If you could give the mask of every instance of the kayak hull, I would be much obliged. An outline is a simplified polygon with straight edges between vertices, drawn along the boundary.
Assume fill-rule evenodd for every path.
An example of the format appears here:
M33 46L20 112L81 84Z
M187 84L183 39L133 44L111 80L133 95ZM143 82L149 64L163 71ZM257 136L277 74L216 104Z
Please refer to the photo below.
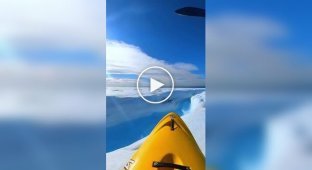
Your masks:
M192 170L205 170L205 159L202 153L190 131L186 125L180 117L176 113L171 112L164 117L156 126L144 142L132 157L125 167L124 170L168 170L188 168Z

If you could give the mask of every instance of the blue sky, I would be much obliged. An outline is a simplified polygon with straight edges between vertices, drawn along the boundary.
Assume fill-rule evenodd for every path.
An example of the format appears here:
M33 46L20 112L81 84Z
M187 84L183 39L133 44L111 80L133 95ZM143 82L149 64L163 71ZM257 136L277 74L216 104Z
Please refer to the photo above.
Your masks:
M27 2L21 2L14 0L1 3L0 15L5 17L0 19L2 27L0 31L0 61L10 62L12 61L22 63L56 65L77 65L81 66L86 65L98 66L103 67L104 59L102 51L105 44L105 10L103 6L103 2L98 0L91 1L81 1L69 0L61 1L49 0L41 1L31 0ZM63 5L65 4L72 4L70 5Z
M205 67L205 45L204 47L205 39L205 23L203 18L186 17L177 15L173 12L178 8L186 6L191 6L204 7L204 1L200 0L191 2L186 0L155 0L151 1L141 0L134 0L130 1L120 0L107 0L107 39L121 41L139 47L142 51L150 56L159 60L163 60L170 64L177 63L187 63L195 65L198 69L193 71L193 73L204 75Z
M206 45L207 55L207 88L209 92L221 86L240 89L235 95L229 93L230 98L223 102L232 104L233 108L219 104L222 108L226 108L232 116L243 118L229 126L219 126L220 124L232 119L224 115L224 109L212 111L216 103L209 103L207 114L211 121L207 123L211 132L207 136L207 144L206 151L210 154L207 160L218 169L224 170L228 169L235 170L273 169L277 167L284 167L284 169L295 169L293 165L306 165L302 155L289 154L283 147L282 152L273 144L280 142L282 130L276 130L280 134L267 135L273 126L270 117L266 117L263 121L255 123L245 123L253 119L241 115L244 111L253 117L264 116L273 108L277 109L278 107L267 106L263 103L254 103L249 101L256 101L250 96L246 97L246 102L240 103L241 95L246 94L246 90L253 94L257 93L275 95L277 91L283 94L289 94L290 98L298 100L290 91L309 89L304 94L310 94L312 85L312 41L311 2L305 1L258 0L254 1L242 0L208 0L206 4L207 16L206 25L207 41ZM271 113L301 114L299 110L291 111L291 106L289 102L284 112L276 111ZM286 130L290 122L290 118L281 129ZM278 138L278 142L271 142L273 138ZM221 114L224 119L216 121ZM236 130L235 129L247 125L244 129ZM277 101L270 100L270 105ZM292 148L287 143L285 148ZM292 161L285 163L285 158ZM278 123L284 122L278 118ZM265 125L269 122L271 127ZM261 140L266 140L262 145ZM275 129L280 125L274 125ZM260 153L254 153L257 149ZM261 127L265 129L262 133ZM228 92L221 89L221 92ZM306 108L302 110L310 110Z
M96 121L101 120L105 120L103 117L105 98L105 69L105 56L104 52L105 44L105 8L104 1L96 0L93 1L85 0L78 1L74 0L46 0L42 1L32 0L27 1L11 0L1 2L0 9L0 23L1 27L0 32L0 68L1 82L0 109L0 120L20 118L30 120L56 122L72 121L85 122L92 119Z
M272 1L254 1L238 0L234 1L226 0L211 0L206 2L206 35L207 33L206 48L207 54L206 59L207 63L206 65L208 86L233 88L237 87L245 89L250 87L255 88L264 88L293 89L297 90L302 88L309 89L312 84L311 76L312 72L311 41L312 35L311 33L312 25L310 21L312 14L310 10L311 3L303 3L296 1L282 1L278 0Z
M312 16L311 9L312 2L308 1L297 1L291 0L287 1L279 0L251 1L245 0L237 0L233 1L229 0L210 0L206 2L207 16L213 17L222 13L242 13L246 15L255 15L265 17L277 22L278 22L287 28L288 36L278 42L278 46L284 48L290 49L297 52L299 51L308 55L300 55L301 58L296 57L304 62L307 60L311 62L312 60L311 54L312 54L311 50L312 42L311 43L312 36L311 32L312 28L312 24L311 19Z

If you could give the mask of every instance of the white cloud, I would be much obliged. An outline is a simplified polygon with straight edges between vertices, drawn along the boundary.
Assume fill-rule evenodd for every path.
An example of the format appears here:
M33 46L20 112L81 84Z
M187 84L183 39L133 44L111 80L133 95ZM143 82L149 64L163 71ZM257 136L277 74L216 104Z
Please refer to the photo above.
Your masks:
M312 163L311 145L312 137L312 126L310 121L312 117L311 111L312 109L312 104L310 100L308 102L286 114L281 115L274 118L266 125L266 133L267 137L263 159L262 165L261 169L268 170L278 170L282 169L287 170L295 170L293 169L307 170L311 169Z
M142 71L147 68L151 66L158 66L166 68L173 76L175 80L176 86L188 86L192 87L197 86L204 86L204 79L197 75L192 73L191 71L197 70L197 66L187 63L176 63L170 64L165 61L154 58L143 52L139 47L122 42L118 41L108 40L107 43L107 48L106 63L107 73L111 75L116 74L133 74L138 75ZM123 85L127 84L128 81L125 81ZM116 81L115 85L120 85Z
M111 78L106 78L106 86L110 87L114 87L119 84L121 85L119 86L125 85L123 84L129 85L131 85L135 86L136 85L136 81L135 79L125 78L117 78L109 77Z
M96 68L59 67L59 68L47 66L34 66L25 68L23 67L18 68L0 67L0 119L26 119L49 123L74 122L86 123L103 122L105 121L105 77L104 70Z
M191 71L195 71L199 69L195 66L196 65L186 63L176 63L173 65L175 68Z
M0 22L1 26L0 31L0 38L22 46L32 46L37 47L43 45L73 47L88 47L100 49L104 49L105 43L105 1L93 0L89 1L89 0L31 0L24 1L16 0L0 0Z
M102 59L104 65L105 35L105 13L106 15L105 1L93 0L29 0L25 1L15 0L0 0L0 104L0 119L24 119L37 120L41 122L105 122L105 67L100 65L90 67L90 65L77 65L62 61L55 63L50 62L44 63L37 63L36 56L31 60L21 53L21 49L26 49L32 51L41 50L47 48L52 51L59 57L63 57L69 52L87 51ZM50 53L43 57L51 57ZM57 53L66 51L64 54Z
M300 64L300 56L297 54L285 49L279 49L271 43L281 40L289 34L287 28L280 24L268 18L261 17L231 14L208 17L206 25L206 65L207 85L210 87L218 87L222 86L231 87L254 87L258 86L263 87L282 87L305 86L312 84L312 70L311 64Z

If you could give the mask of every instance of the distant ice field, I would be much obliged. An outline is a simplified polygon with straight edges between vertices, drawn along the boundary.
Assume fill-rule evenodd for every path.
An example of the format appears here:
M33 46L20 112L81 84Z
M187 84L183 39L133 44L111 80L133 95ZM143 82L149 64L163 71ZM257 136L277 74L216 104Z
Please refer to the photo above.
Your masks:
M110 94L115 93L115 96L107 96L107 116L106 120L107 132L107 152L108 152L127 146L147 136L158 122L163 116L170 112L175 112L181 116L185 114L190 108L191 104L191 97L196 95L204 91L204 89L198 89L194 88L182 89L175 90L172 95L168 100L163 103L159 104L151 104L146 102L138 96L136 94L136 89L124 88L118 88L118 91L114 90L110 92ZM169 92L164 89L162 93L158 95L154 95L150 96L152 98L161 99L167 96ZM127 94L124 92L127 91Z

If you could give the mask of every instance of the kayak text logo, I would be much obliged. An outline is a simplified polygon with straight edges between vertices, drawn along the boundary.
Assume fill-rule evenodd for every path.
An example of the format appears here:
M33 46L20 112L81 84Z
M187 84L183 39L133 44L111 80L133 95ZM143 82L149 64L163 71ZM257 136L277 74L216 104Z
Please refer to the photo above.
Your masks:
M124 167L125 170L129 170L131 168L131 164L132 166L135 162L135 161L131 159Z

